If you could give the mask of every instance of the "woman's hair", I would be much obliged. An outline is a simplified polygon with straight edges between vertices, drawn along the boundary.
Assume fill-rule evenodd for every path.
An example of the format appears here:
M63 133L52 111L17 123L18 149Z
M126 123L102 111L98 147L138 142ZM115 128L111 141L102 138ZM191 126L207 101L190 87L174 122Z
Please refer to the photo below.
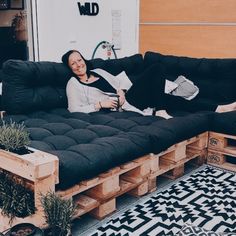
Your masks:
M70 69L71 69L69 65L69 58L71 54L75 52L79 53L82 58L84 61L86 65L87 69L87 73L89 73L91 69L93 69L91 62L85 59L81 53L77 50L70 50L68 51L63 55L61 59L63 63L64 64Z

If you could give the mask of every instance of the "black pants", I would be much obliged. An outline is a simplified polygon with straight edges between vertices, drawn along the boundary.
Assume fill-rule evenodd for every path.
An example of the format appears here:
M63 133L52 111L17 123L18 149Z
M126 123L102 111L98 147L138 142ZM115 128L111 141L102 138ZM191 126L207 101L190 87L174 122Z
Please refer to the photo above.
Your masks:
M164 109L169 111L176 110L195 112L198 111L215 111L218 105L209 101L199 99L198 96L192 100L189 101L184 99L184 98L166 94L164 93L165 85L166 74L164 67L160 64L154 64L148 68L141 74L137 76L130 77L133 84L126 94L126 98L129 103L142 110L148 107L156 108L156 110Z

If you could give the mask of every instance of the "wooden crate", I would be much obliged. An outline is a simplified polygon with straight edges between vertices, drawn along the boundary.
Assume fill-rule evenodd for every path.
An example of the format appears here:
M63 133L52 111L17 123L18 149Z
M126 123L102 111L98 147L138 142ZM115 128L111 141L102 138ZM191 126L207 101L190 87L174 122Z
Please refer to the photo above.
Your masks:
M208 151L207 159L207 163L223 168L234 171L236 171L236 136L218 133L213 132L209 132Z

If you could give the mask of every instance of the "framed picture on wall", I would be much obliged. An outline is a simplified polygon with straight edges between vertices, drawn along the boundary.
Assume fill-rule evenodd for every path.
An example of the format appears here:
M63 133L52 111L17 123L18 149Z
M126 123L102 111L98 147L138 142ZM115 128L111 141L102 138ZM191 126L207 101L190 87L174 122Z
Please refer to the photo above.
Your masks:
M5 10L9 9L9 1L7 0L0 0L0 10Z
M24 8L24 0L10 0L10 9L23 10Z

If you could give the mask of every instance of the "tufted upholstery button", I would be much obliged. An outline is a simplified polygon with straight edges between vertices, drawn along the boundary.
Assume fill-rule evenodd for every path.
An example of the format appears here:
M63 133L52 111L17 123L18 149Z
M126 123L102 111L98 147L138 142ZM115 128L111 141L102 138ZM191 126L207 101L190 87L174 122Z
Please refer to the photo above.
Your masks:
M95 139L99 137L96 133L97 132L89 131L91 130L81 129L76 129L72 130L66 133L67 136L73 139L76 143L77 144L89 143L90 142Z
M100 137L108 136L112 136L117 134L121 131L120 130L115 128L103 125L94 125L92 126L88 126L87 128L92 131L95 132L96 132L96 134Z
M27 129L30 134L31 141L32 140L42 140L47 137L50 136L51 136L54 134L46 129L42 128L38 128L32 127L34 128L27 128ZM28 123L26 122L25 122L26 124Z
M60 135L65 133L73 129L72 128L72 127L66 124L60 123L48 123L43 125L40 127L48 130L55 135Z
M43 139L43 141L50 145L51 146L53 146L55 150L64 150L68 149L71 146L76 145L76 144L75 140L69 137L62 135L52 135L54 136L50 136Z
M126 119L118 119L110 122L109 123L108 125L116 128L119 129L126 131L137 125L138 124L133 121Z
M35 140L31 140L30 146L36 149L41 150L47 152L53 150L53 146L50 146L52 145L45 143L47 142Z

